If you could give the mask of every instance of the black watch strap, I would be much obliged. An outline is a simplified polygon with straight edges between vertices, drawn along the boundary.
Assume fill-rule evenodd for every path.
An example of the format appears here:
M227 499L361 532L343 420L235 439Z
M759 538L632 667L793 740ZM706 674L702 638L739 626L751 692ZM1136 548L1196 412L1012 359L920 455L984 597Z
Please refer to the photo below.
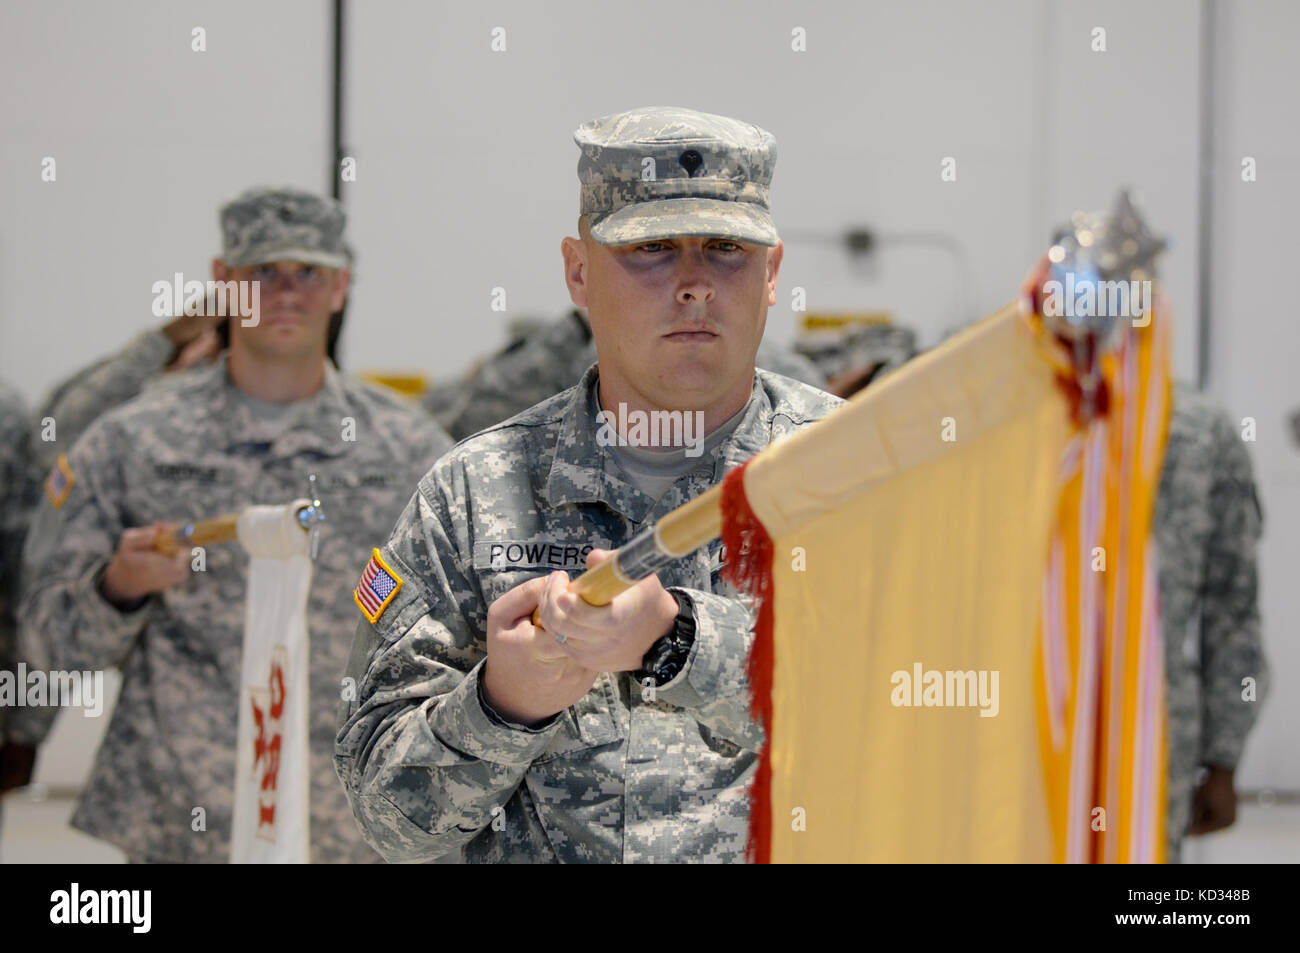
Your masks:
M649 679L656 688L665 685L678 675L687 662L696 634L693 602L689 597L678 591L668 590L678 603L678 612L670 632L653 643L643 659L642 667L634 676L644 685Z

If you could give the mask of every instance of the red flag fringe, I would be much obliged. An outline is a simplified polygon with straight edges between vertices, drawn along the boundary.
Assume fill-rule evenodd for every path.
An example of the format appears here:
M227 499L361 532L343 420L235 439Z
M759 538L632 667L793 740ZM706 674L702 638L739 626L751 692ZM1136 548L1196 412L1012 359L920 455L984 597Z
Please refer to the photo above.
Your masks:
M764 730L764 740L755 777L750 793L751 813L746 855L750 863L770 863L772 822L771 809L771 774L772 698L774 651L772 592L773 582L773 543L765 528L752 511L744 491L743 475L748 462L725 476L721 496L722 538L727 556L723 574L739 591L755 598L758 612L753 642L747 662L747 674L751 689L751 713Z

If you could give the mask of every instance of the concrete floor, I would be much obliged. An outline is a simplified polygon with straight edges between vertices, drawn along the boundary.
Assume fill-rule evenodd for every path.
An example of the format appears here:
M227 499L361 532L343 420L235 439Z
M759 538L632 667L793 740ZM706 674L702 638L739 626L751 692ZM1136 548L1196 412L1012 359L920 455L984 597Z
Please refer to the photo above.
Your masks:
M70 797L44 797L38 789L26 788L8 795L3 800L3 813L0 817L0 863L99 864L125 863L125 854L117 848L74 829L67 824L75 807L75 799Z

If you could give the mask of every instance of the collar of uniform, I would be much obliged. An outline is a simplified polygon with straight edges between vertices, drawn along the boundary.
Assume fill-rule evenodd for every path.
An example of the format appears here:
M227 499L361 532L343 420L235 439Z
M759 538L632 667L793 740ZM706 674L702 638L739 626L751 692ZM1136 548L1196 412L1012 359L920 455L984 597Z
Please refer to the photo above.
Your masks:
M722 444L715 460L714 483L720 482L725 474L743 463L768 446L771 436L771 425L774 414L773 408L768 392L762 385L757 372L755 371L752 394L744 416L729 439Z
M643 522L656 507L655 501L628 482L613 454L596 440L596 428L589 411L588 394L598 381L599 365L593 365L573 390L563 414L554 457L547 480L546 497L552 507L568 503L603 502L635 523ZM728 471L766 446L772 413L770 400L755 373L752 393L740 423L715 454L714 483Z
M574 503L603 502L630 519L640 522L654 503L624 478L613 455L597 442L595 425L590 415L589 395L598 380L598 365L592 365L573 389L561 418L555 453L547 479L546 496L552 506Z
M228 353L224 353L210 370L223 384L222 393L224 398L220 412L225 424L229 447L251 444L271 444L273 456L288 457L304 451L329 456L339 456L348 449L342 437L343 420L352 414L341 376L330 360L326 359L323 386L311 397L293 403L292 409L284 418L272 421L259 419L238 391L228 372Z

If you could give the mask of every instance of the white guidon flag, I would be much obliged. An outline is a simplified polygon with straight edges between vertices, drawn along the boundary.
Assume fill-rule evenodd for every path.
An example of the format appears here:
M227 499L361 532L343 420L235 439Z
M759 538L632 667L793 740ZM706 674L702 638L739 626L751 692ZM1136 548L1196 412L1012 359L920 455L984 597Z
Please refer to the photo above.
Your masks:
M238 518L238 539L250 557L248 576L237 735L237 759L230 859L232 863L306 863L310 861L309 756L309 636L306 623L306 607L312 572L309 535L296 518L297 511L310 503L303 498L285 506L249 506Z

